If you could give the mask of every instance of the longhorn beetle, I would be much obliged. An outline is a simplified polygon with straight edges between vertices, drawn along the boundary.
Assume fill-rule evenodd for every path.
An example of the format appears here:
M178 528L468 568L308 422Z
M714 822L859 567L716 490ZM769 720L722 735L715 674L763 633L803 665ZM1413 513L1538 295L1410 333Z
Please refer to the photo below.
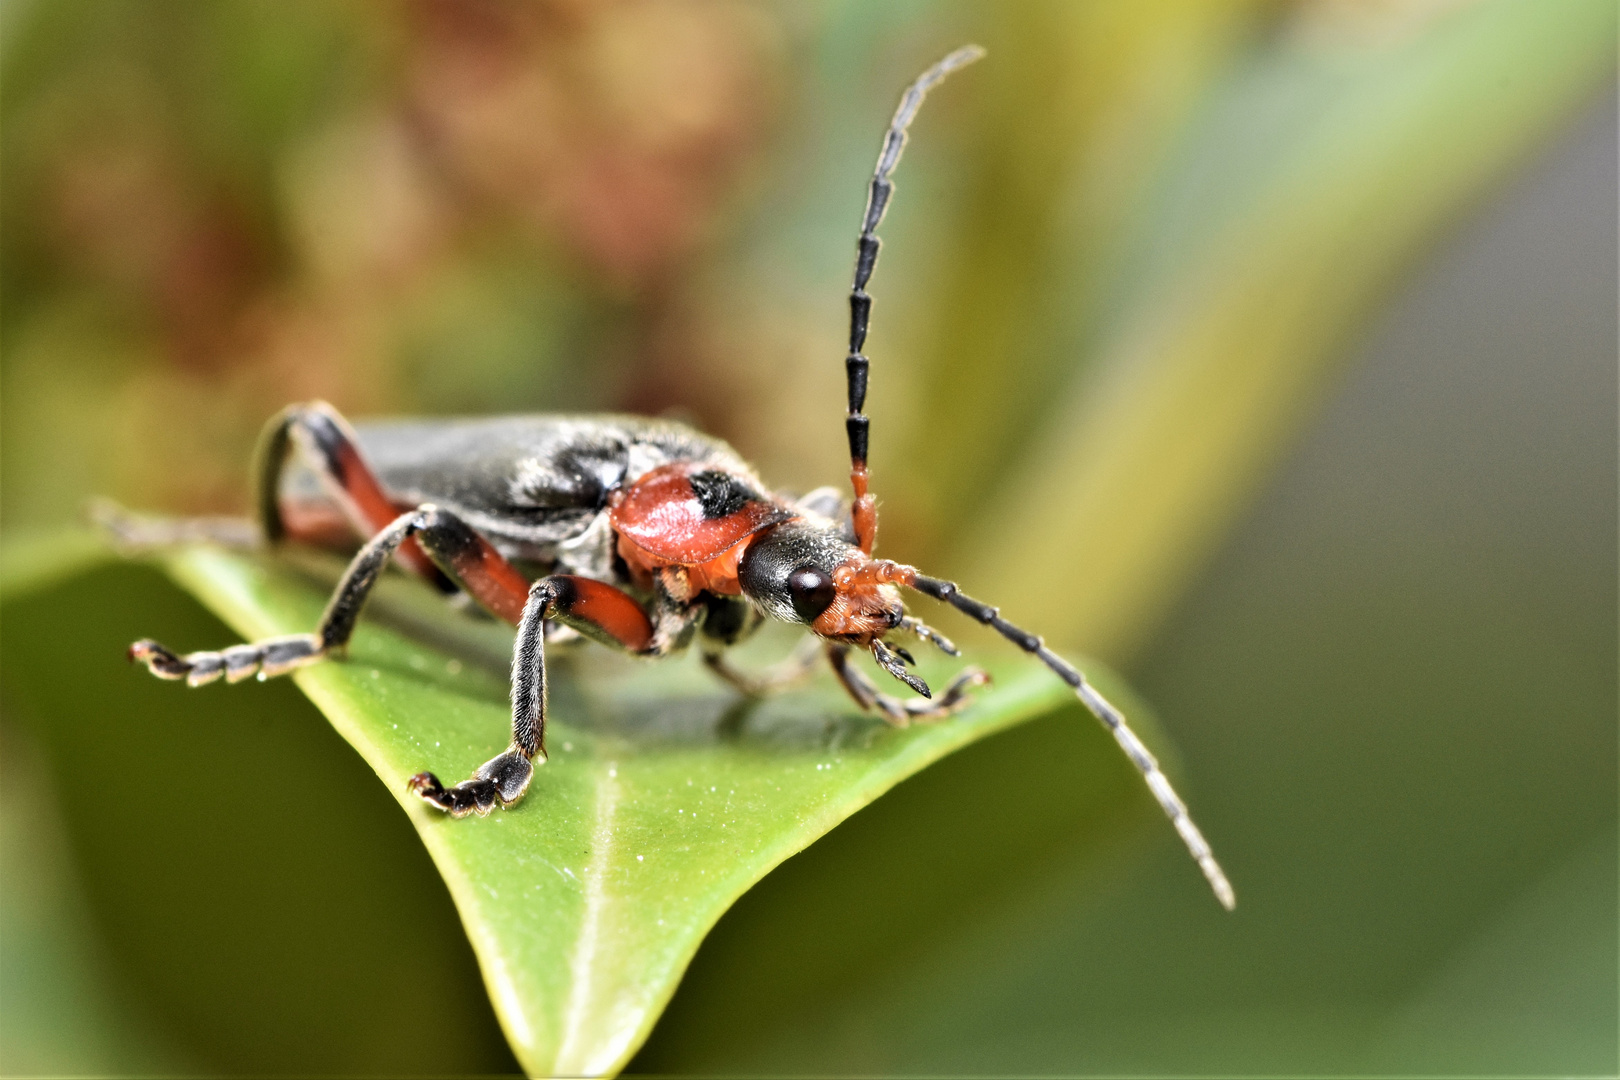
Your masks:
M857 244L846 368L852 505L826 487L795 501L771 492L728 445L675 422L630 417L542 415L350 424L324 402L289 407L269 425L259 452L257 510L265 541L321 542L332 532L316 503L284 493L283 474L295 450L323 478L327 498L365 541L342 577L315 632L180 656L149 638L132 644L129 655L160 677L198 684L278 676L343 650L382 567L394 556L449 594L461 591L517 628L512 665L511 746L452 787L423 771L408 782L419 797L456 817L518 802L531 781L534 759L545 760L545 642L577 633L639 656L668 656L699 638L706 665L745 694L759 694L783 678L751 679L728 665L723 651L771 618L806 626L818 640L833 672L857 704L897 725L947 716L964 705L984 674L968 668L934 699L905 648L886 639L903 632L959 656L949 640L906 611L901 587L942 602L997 632L1050 667L1109 730L1144 778L1225 908L1234 907L1234 892L1180 797L1121 713L1045 643L947 581L873 555L878 521L867 465L869 421L864 412L870 362L863 352L871 307L867 286L881 248L876 232L894 190L891 178L924 95L951 72L982 57L983 49L969 45L946 56L906 89L885 136L872 179ZM857 647L923 699L903 701L882 693L850 660Z

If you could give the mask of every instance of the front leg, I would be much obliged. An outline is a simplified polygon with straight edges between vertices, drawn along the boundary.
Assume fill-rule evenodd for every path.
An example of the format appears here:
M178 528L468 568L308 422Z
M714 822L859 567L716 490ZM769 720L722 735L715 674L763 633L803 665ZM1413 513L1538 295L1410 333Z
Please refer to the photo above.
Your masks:
M519 620L512 665L512 740L507 750L479 767L471 778L447 789L431 771L413 775L408 786L426 801L458 818L470 813L488 814L497 803L507 807L522 797L533 775L533 758L545 762L544 737L547 686L544 651L547 619L569 626L593 638L640 655L656 650L654 623L633 598L613 586L587 578L555 574L533 584Z
M836 675L851 697L865 710L878 712L891 724L898 727L908 726L911 721L943 718L965 707L971 700L966 693L969 688L989 683L989 676L981 669L970 667L957 675L938 698L933 700L903 701L883 693L858 669L850 661L850 648L846 645L827 643L826 655Z

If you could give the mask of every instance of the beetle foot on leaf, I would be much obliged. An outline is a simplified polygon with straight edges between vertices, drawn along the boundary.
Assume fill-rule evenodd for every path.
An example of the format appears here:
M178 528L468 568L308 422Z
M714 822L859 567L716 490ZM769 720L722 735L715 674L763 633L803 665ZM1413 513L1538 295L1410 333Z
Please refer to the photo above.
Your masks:
M128 656L131 661L144 663L152 674L165 679L184 680L193 688L223 678L232 684L257 673L261 680L281 675L322 658L325 652L318 638L307 633L234 646L218 651L206 651L180 655L152 639L142 639L129 647Z
M447 789L432 772L422 772L410 778L407 786L425 801L458 818L473 812L485 817L498 803L503 807L512 805L522 797L533 775L533 763L521 751L510 749L480 767L470 779Z

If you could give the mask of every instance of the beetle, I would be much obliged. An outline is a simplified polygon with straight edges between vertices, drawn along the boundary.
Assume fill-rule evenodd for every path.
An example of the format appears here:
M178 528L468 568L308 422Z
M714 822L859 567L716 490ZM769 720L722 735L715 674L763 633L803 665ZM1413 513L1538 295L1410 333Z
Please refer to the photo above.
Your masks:
M639 656L668 656L699 640L706 665L745 694L761 694L779 679L752 679L728 665L724 652L769 618L806 627L853 701L896 725L948 716L969 702L968 690L988 680L976 668L963 671L937 697L913 671L914 657L890 636L903 633L959 656L950 641L906 610L902 588L941 602L994 630L1051 669L1110 731L1142 776L1226 909L1236 904L1232 887L1166 775L1122 715L1067 660L952 583L874 554L878 520L868 467L869 419L864 413L870 362L863 352L873 302L866 290L881 248L876 232L895 189L891 179L924 96L948 74L984 55L973 45L945 56L906 89L883 140L858 235L845 366L852 503L827 487L795 500L772 492L731 446L676 422L625 416L528 416L351 424L324 402L291 406L271 422L259 446L256 502L261 535L270 544L329 540L333 521L363 538L314 632L182 655L146 638L128 652L158 677L198 684L277 676L343 652L370 591L392 558L450 594L462 593L517 629L512 662L510 746L453 786L426 770L409 779L411 791L455 817L511 806L522 798L545 751L546 643L578 634ZM920 697L905 700L882 693L851 660L858 648ZM285 482L295 459L318 474L324 494L314 499Z

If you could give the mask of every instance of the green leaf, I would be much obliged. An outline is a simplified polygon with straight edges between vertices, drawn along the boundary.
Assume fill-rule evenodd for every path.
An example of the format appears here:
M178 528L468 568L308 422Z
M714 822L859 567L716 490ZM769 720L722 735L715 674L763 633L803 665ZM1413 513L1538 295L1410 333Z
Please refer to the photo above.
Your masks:
M58 802L39 750L20 730L0 729L0 925L6 956L0 968L0 1036L6 1075L191 1074L206 1072L132 1014L108 977L107 958L96 948L89 906L79 887L64 827L56 812Z
M757 704L742 702L689 659L639 663L591 646L574 654L554 649L548 762L521 804L483 819L451 820L406 794L406 779L424 767L459 780L504 745L509 722L504 670L509 630L428 612L443 605L411 582L385 580L344 661L320 664L296 673L296 680L384 781L414 823L448 885L473 944L498 1015L523 1066L532 1073L592 1074L616 1072L643 1042L707 931L732 902L770 870L911 774L975 740L1073 702L1068 690L1043 668L1024 662L994 668L996 687L954 719L897 730L856 710L829 679ZM197 547L166 559L170 573L248 639L309 629L321 613L326 591L300 579L294 568ZM1102 686L1130 702L1106 673ZM925 663L930 678L951 669Z

